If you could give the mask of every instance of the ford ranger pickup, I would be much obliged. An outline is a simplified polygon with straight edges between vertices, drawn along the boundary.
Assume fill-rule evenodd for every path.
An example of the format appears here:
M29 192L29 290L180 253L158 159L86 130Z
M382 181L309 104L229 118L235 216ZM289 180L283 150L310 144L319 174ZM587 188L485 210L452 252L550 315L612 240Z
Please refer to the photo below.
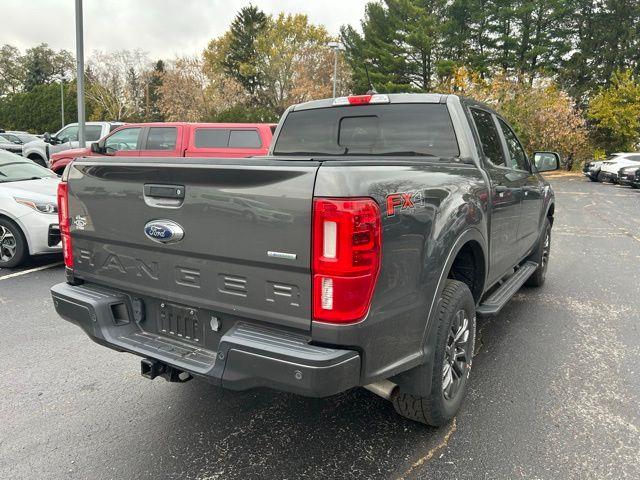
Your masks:
M267 156L247 159L211 158L79 158L66 168L57 196L67 281L51 288L55 309L63 318L81 327L92 340L113 350L140 355L142 376L179 382L198 377L233 390L266 387L321 398L362 386L390 400L401 415L431 425L443 425L457 413L467 385L474 351L476 315L496 315L522 285L542 286L548 265L555 205L553 191L539 172L559 168L559 155L547 151L528 157L507 121L487 106L451 94L372 94L308 102L290 107L280 120Z

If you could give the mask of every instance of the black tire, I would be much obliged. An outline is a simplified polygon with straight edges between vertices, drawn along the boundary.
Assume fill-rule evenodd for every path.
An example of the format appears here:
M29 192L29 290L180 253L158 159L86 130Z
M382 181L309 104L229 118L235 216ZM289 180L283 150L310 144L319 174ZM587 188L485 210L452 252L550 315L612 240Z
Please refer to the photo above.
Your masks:
M17 224L12 221L5 218L0 218L0 268L14 268L22 264L28 255L28 249L26 240L23 233Z
M430 390L422 396L406 392L400 387L391 399L397 413L412 420L432 426L442 426L453 418L459 409L465 394L467 381L470 373L475 342L475 302L467 284L453 280L447 280L441 299L436 328L433 356L427 364L416 367L417 377L426 376L431 378ZM466 353L460 362L451 362L451 353L454 352L454 359L459 357L458 345ZM448 388L444 382L449 380L456 383L455 391L449 390L449 398L446 393ZM461 311L467 321L464 334L459 316ZM464 343L455 341L456 334L464 336ZM453 337L453 350L450 344Z
M599 181L597 177L592 177L594 176L590 175L587 177L591 180L590 181L594 182L598 182Z
M597 182L604 182L604 174L602 172L598 172L596 179Z
M44 159L38 155L33 154L28 157L31 160L35 163L45 168L47 168L47 165Z
M551 223L547 217L545 220L545 228L534 253L528 259L537 263L538 263L538 268L525 283L526 286L533 287L540 287L545 283L546 273L548 267L551 244Z

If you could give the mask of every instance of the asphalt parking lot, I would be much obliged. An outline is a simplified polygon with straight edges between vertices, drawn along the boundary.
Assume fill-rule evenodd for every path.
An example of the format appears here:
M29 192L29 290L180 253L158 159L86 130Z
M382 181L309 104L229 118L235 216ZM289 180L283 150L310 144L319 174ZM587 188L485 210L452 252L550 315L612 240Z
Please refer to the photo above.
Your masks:
M42 269L57 259L38 259L19 272L0 271L0 478L89 478L94 479L153 478L247 479L256 478L544 478L640 478L640 190L591 183L579 176L552 176L557 197L556 220L547 282L542 289L523 289L497 318L479 321L478 347L467 398L454 422L440 429L427 428L397 416L389 404L361 388L327 399L308 399L266 390L231 393L194 380L183 385L143 379L139 374L139 358L110 351L89 341L80 329L57 318L50 301L49 287L64 279L61 265Z

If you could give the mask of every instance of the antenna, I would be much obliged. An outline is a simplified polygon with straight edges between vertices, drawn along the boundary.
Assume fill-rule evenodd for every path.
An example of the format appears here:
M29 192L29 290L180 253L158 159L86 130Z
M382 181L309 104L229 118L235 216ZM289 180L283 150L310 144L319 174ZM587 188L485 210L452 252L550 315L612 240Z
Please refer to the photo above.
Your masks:
M364 66L366 75L370 90L366 93L369 94L376 94L378 93L374 86L373 86L369 73L368 69L367 64L370 61L366 60L365 59Z

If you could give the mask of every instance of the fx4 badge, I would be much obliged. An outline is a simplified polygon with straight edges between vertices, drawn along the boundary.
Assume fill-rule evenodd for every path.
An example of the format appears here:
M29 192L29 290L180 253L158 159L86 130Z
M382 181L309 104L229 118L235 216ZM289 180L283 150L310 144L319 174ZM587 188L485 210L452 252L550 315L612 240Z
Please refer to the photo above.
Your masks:
M417 205L423 205L423 196L421 191L411 191L409 192L401 192L389 194L386 198L387 216L392 217L398 212L402 212L408 210L413 211Z
M85 216L77 215L73 221L74 226L78 229L80 230L84 230L87 225L87 220Z

